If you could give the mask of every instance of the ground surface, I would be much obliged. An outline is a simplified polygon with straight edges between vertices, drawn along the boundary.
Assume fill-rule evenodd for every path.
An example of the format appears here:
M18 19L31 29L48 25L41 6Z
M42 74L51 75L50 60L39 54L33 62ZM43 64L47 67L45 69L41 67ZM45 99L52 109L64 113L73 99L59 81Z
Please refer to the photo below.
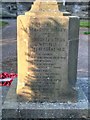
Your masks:
M17 62L16 58L17 54L16 45L17 40L16 42L17 38L16 37L17 35L16 30L17 32L16 27L17 29L16 24L16 20L6 20L4 21L8 21L9 24L5 27L2 28L2 39L0 41L0 47L2 47L2 71L5 72L5 71L8 72L16 72L16 65L17 63L16 60Z

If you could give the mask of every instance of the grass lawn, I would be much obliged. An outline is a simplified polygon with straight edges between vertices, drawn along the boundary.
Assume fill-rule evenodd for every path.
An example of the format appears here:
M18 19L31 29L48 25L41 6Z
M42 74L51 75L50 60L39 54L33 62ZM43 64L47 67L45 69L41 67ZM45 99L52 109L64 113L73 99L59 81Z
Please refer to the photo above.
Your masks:
M89 21L84 20L80 21L80 27L83 28L87 28L89 30L90 26L90 21ZM84 30L83 34L88 35L90 35L90 31L85 31Z
M0 21L0 27L2 27L8 24L8 22Z
M84 32L84 34L89 35L90 34L89 30L88 32Z
M90 21L80 21L80 27L85 27L90 28Z

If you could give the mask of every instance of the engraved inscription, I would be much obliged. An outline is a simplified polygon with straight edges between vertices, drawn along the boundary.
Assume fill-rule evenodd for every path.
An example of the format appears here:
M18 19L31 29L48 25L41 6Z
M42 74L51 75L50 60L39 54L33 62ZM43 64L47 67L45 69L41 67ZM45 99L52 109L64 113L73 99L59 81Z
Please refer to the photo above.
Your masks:
M57 82L57 78L60 81L63 79L59 77L62 76L60 72L64 63L64 60L66 63L67 55L67 42L64 33L64 37L62 34L62 33L67 31L67 29L66 28L62 28L57 26L58 31L57 29L56 31L56 27L54 27L50 22L50 26L46 25L48 24L42 25L39 21L35 24L34 22L31 22L32 25L30 27L30 37L29 52L27 61L32 64L32 67L29 68L29 71L35 73L35 75L33 77L37 79L46 80Z

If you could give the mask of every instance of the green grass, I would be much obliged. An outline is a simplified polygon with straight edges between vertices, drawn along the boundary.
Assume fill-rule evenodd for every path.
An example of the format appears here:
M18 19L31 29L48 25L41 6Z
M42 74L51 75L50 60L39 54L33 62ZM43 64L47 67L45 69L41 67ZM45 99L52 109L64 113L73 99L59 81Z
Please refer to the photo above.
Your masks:
M90 28L90 21L80 21L80 27L85 27Z
M90 34L89 30L88 32L85 32L83 33L87 35Z
M2 27L8 24L8 22L0 21L0 27Z

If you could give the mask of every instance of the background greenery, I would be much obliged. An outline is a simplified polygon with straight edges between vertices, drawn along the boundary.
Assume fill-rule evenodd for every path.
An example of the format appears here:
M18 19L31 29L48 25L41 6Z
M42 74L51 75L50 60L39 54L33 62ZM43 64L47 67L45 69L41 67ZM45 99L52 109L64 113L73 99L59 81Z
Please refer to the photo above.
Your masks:
M2 27L8 24L8 22L0 21L0 28L2 25Z
M90 28L90 21L80 21L80 27L86 27Z

